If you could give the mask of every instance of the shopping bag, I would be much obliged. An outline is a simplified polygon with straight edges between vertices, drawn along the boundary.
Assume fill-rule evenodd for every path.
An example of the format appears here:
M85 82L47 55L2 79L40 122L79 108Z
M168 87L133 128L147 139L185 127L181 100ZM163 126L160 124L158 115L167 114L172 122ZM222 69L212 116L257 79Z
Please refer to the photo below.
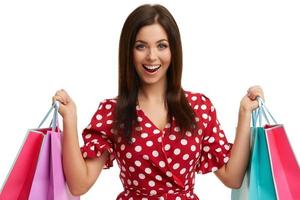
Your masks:
M300 169L287 137L284 127L281 125L273 125L275 126L266 125L265 129L268 145L270 157L272 165L272 169L275 186L277 197L280 200L300 200Z
M0 200L27 200L31 188L31 184L33 180L34 174L36 167L43 139L43 135L40 131L29 130L25 138L24 142L20 150L11 170L5 182L0 195Z
M45 133L44 141L42 147L41 152L33 182L28 200L79 200L79 197L74 196L70 193L64 176L62 162L62 157L61 140L62 134L59 128L58 123L57 114L58 116L58 103L55 107L52 122L52 129L42 129ZM48 113L41 123L43 123L48 116L49 112Z
M273 179L271 165L269 156L268 152L268 148L264 128L260 127L255 127L257 128L253 128L254 140L253 148L251 158L249 185L249 200L276 200L276 194Z
M269 156L267 143L264 129L262 126L262 116L263 114L259 107L256 111L252 113L251 143L251 153L249 162L248 166L241 188L232 190L231 197L232 200L276 200L276 195L272 173L271 165ZM259 120L259 126L257 124Z

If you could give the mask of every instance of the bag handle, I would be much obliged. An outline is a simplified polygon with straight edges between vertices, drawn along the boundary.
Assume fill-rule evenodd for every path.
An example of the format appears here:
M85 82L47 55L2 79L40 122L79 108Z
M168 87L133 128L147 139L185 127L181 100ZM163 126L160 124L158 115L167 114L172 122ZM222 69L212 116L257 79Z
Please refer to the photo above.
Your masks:
M52 131L54 131L59 127L58 120L58 115L59 103L58 101L54 101L51 107L47 113L46 115L38 126L39 129L44 123L54 109L53 117L51 121L50 126L52 129Z
M263 119L268 123L266 124L271 124L270 119L271 119L274 124L277 124L277 122L273 116L270 112L268 108L266 107L265 102L261 97L258 97L256 98L259 104L259 107L253 111L252 112L252 123L253 127L257 127L257 120L259 122L259 126L258 127L262 127L262 121Z

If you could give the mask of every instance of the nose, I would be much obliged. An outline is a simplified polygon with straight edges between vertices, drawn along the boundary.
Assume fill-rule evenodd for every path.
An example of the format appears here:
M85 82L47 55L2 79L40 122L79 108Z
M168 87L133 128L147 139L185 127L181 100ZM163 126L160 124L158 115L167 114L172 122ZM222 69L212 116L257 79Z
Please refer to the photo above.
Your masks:
M153 48L149 48L147 56L147 59L150 61L155 61L157 58L157 54L155 49Z

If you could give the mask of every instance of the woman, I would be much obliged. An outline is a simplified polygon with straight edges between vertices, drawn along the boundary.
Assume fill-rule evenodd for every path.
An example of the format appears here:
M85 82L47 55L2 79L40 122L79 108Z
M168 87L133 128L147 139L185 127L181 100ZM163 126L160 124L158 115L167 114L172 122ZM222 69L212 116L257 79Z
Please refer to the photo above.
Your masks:
M213 172L227 187L236 188L240 187L247 165L249 157L250 119L252 110L258 107L256 96L263 96L263 91L259 86L250 87L247 94L241 99L236 137L233 145L229 144L217 118L216 111L209 98L202 94L183 90L181 86L182 62L182 50L180 36L176 22L167 9L159 5L143 5L134 10L128 17L124 24L120 38L119 53L119 89L117 98L106 99L101 102L89 125L82 133L84 146L80 148L77 136L77 126L76 107L74 102L64 89L57 91L53 99L62 103L59 111L63 118L64 137L63 142L63 161L65 174L70 191L75 195L80 195L88 191L90 187L94 184L102 169L111 167L115 158L120 169L120 178L123 184L124 190L116 199L154 199L199 199L193 192L195 173L203 173Z

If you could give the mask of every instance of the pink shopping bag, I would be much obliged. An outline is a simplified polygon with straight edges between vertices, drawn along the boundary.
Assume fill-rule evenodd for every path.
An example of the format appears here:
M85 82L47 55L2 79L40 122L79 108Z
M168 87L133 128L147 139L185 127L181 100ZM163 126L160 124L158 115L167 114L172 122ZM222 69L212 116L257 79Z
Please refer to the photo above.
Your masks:
M24 143L20 150L20 151L8 177L3 186L2 191L0 195L0 200L27 200L30 192L31 186L36 168L37 163L42 143L43 139L43 135L41 132L30 130L27 135Z
M272 167L273 177L275 185L276 192L278 200L300 200L300 169L295 156L293 152L285 131L283 125L266 125L265 129L270 157Z

